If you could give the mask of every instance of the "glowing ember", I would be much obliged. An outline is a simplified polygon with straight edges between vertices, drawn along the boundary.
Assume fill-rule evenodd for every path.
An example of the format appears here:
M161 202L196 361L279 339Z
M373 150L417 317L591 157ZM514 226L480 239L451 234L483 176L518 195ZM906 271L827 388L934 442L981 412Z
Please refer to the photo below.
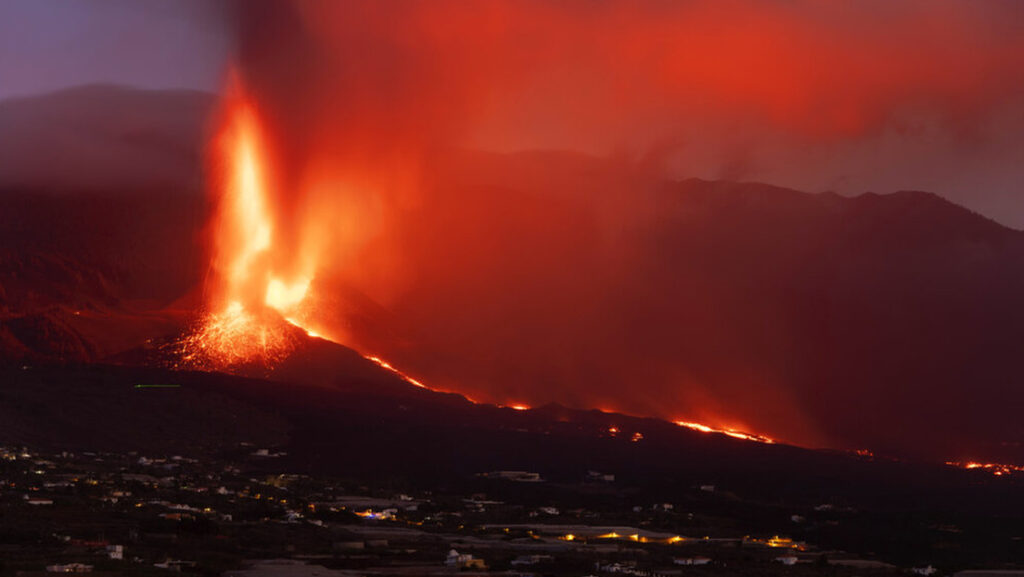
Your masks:
M723 429L714 428L704 424L694 422L682 421L674 421L674 424L704 433L717 433L726 435L738 439L774 445L775 441L767 436L744 432L729 428Z
M967 462L947 461L946 465L970 470L979 469L997 476L1008 475L1012 473L1019 473L1024 472L1024 466L998 463L983 463L971 461Z
M263 322L252 313L245 310L239 302L231 302L223 311L208 315L198 329L184 339L182 361L187 366L206 369L217 369L255 363L269 366L285 358L295 347L295 335L280 324Z
M779 548L792 549L800 551L805 551L807 547L806 542L798 542L794 541L790 538L775 536L772 537L767 539L755 538L745 538L744 541L750 543L766 546L772 548Z

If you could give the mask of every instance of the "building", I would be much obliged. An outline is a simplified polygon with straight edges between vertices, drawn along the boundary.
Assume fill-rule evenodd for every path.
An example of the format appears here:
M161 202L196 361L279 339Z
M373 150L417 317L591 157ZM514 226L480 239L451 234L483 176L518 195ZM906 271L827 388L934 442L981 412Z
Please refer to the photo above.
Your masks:
M460 554L455 549L451 549L445 561L446 566L458 569L476 569L485 570L488 568L483 559L476 558L471 554Z

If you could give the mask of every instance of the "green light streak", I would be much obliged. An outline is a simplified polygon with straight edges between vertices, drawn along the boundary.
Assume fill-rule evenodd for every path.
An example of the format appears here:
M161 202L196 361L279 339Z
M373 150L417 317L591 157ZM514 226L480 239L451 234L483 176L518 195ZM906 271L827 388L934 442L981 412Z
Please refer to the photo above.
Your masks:
M180 385L174 384L137 384L133 386L136 389L161 388L180 388Z

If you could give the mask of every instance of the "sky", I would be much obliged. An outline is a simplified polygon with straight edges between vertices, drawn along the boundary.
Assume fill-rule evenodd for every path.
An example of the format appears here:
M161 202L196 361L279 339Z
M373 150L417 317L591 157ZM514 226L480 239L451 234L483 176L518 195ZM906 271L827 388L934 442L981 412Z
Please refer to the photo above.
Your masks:
M359 57L393 75L396 86L447 74L443 94L429 84L425 93L456 99L465 119L459 144L491 150L572 149L597 154L657 155L668 176L759 181L815 192L834 191L848 195L909 189L933 191L1011 227L1024 228L1024 135L1024 88L1019 72L1024 66L1024 7L1013 1L857 2L653 2L478 3L474 8L442 3L386 3L371 10L352 3L296 2L298 16L318 50L359 50ZM0 4L0 99L92 83L221 91L227 66L247 39L236 34L239 23L273 2L228 3L197 0L6 0ZM382 89L378 78L352 76L369 91ZM410 33L420 45L397 43L395 33ZM327 67L305 82L325 83ZM353 22L365 30L346 29Z
M227 32L223 3L194 0L5 0L0 3L0 99L52 91L81 84L102 83L124 84L155 89L219 90L231 41Z

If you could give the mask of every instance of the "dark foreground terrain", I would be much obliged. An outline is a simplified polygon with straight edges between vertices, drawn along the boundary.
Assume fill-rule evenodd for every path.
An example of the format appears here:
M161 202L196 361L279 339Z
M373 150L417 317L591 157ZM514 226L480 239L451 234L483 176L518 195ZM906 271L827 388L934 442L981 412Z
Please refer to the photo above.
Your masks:
M626 571L642 574L864 575L935 566L942 575L969 568L1013 569L1024 559L1024 478L987 472L758 443L694 431L661 421L550 406L524 411L472 403L459 396L420 390L385 372L363 366L341 346L311 340L302 360L347 367L323 386L195 372L107 365L11 368L0 373L0 438L5 448L0 467L0 576L43 570L46 565L81 563L111 574L160 574L172 570L208 576L243 570L255 560L278 560L252 568L250 575L335 574L417 575L457 571L444 564L451 549L483 560L492 572L546 575L582 575ZM479 571L472 560L452 558L466 570ZM294 565L309 562L322 569Z

